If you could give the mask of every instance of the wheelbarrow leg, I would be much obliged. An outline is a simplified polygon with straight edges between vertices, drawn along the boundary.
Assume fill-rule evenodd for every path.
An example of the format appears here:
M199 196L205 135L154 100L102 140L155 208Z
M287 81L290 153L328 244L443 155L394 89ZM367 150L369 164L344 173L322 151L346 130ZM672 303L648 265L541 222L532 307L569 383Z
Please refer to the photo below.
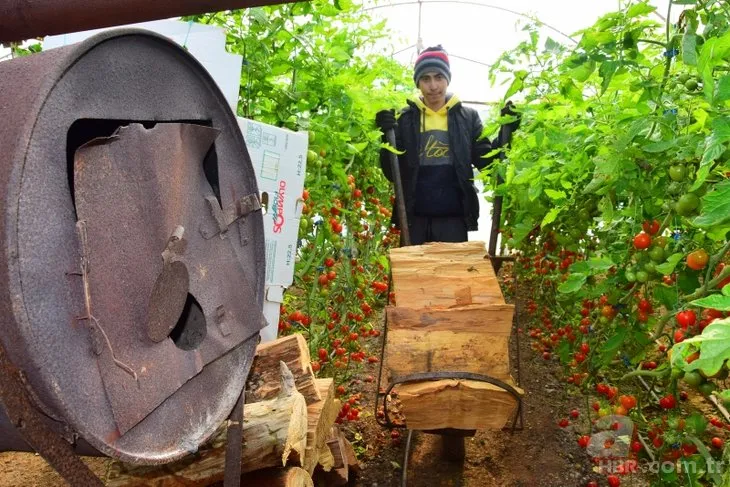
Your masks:
M408 430L408 432L405 449L404 459L402 467L402 476L401 487L407 487L407 471L412 438L414 430Z
M464 460L465 456L465 437L461 435L441 434L443 451L442 455L445 460L453 462L460 462Z

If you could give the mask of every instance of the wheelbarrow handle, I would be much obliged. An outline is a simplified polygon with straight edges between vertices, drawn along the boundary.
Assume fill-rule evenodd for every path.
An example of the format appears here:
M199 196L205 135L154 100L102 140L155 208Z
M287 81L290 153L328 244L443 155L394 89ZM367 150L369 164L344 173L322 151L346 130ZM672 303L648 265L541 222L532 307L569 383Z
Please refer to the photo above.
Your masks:
M495 257L497 249L497 241L499 234L503 201L503 197L500 194L493 199L491 229L488 250L490 257ZM505 160L505 155L504 150L510 146L513 133L513 129L507 125L501 125L500 132L498 139L501 143L502 150L499 155L500 160ZM502 179L498 174L497 179L498 184L503 183ZM499 265L494 269L498 272Z
M400 226L400 246L410 246L410 239L408 221L406 211L404 194L399 164L397 155L389 150L392 177L394 185L396 209ZM391 128L385 131L386 140L393 149L397 148L394 129Z

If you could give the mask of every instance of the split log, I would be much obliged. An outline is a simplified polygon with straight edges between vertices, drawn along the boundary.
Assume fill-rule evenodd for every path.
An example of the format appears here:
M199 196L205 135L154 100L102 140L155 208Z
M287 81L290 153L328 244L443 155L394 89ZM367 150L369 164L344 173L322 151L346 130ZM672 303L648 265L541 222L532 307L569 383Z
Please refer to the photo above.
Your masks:
M325 445L329 431L334 422L341 407L340 401L335 398L335 392L333 379L328 378L324 379L316 379L316 383L322 399L312 404L307 407L307 419L308 423L307 436L307 445L304 459L303 468L311 475L314 471L319 461L320 452Z
M356 453L351 443L347 439L343 437L343 441L345 456L346 464L347 462L349 472L356 474L358 474L363 470L357 459Z
M464 429L501 429L514 418L518 402L510 393L501 388L485 382L478 381L449 379L449 380L428 381L398 385L398 395L406 420L407 427L411 429L426 430L447 428ZM525 393L510 380L505 382L515 388L520 395Z
M293 376L282 361L280 365L281 382L280 395L275 399L244 405L242 462L242 473L270 467L280 467L286 465L301 465L306 451L308 430L307 409L304 397L295 389ZM225 462L226 428L225 423L219 429L213 440L202 446L198 452L179 461L164 466L138 466L114 462L107 476L107 487L141 487L206 486L222 480Z
M305 397L307 406L322 399L315 383L315 377L311 367L311 359L307 343L301 334L294 334L261 344L257 348L255 357L248 378L246 386L246 403L254 403L273 398L278 395L280 388L278 376L278 365L280 361L285 362L294 377L297 390Z
M333 425L330 431L330 434L326 444L333 458L333 463L332 468L341 468L347 466L346 456L344 442L346 441L340 429L337 425Z
M388 380L414 373L455 371L484 374L500 380L510 379L509 344L514 309L513 305L502 304L498 305L477 305L448 309L412 309L399 306L387 308L388 330L386 342L385 365Z
M332 452L326 443L325 443L319 451L318 455L318 459L317 466L326 472L330 471L334 468L335 460Z
M504 298L483 242L465 242L461 243L435 243L391 249L389 254L396 302L397 306L413 308L446 308L476 304L504 304Z
M284 487L314 487L313 481L309 474L303 469L298 467L291 467L280 469L269 469L261 470L241 476L241 486Z

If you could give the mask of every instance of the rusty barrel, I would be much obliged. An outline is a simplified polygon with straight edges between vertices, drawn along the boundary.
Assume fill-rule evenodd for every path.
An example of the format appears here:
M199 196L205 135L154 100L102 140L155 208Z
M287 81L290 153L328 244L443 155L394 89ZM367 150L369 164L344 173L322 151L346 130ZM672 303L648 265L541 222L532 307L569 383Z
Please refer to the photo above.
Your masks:
M48 426L73 444L87 443L103 454L130 462L152 464L169 462L197 449L229 415L244 385L264 320L261 312L265 269L263 225L254 170L234 116L208 72L182 48L163 37L145 31L124 29L96 35L86 42L0 63L0 368L8 373L0 375L0 449L18 449L18 438L30 414L40 412ZM15 395L28 395L34 412L18 406Z

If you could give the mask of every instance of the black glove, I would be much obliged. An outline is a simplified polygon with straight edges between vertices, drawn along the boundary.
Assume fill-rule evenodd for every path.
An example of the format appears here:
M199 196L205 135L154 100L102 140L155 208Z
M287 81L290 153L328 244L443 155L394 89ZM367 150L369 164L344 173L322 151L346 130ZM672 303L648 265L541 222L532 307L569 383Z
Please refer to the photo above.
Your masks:
M375 123L380 129L384 133L388 131L388 130L396 128L397 124L395 116L395 109L390 109L388 110L384 110L377 112L375 119Z
M513 132L519 128L521 122L521 118L520 113L515 111L513 103L511 101L507 101L505 105L500 111L500 116L512 116L517 119L504 125Z

